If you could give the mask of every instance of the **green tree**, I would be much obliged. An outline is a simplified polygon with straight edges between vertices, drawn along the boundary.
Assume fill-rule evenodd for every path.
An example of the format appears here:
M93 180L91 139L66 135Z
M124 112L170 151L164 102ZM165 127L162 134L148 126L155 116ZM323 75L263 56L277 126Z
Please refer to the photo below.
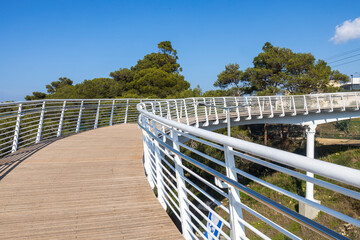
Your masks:
M65 77L59 78L59 80L50 83L46 87L48 94L38 92L34 92L32 96L26 96L27 100L46 98L57 98L61 99L68 98L104 98L127 97L135 97L140 98L144 97L153 98L164 98L182 93L184 95L191 95L202 94L196 91L192 91L189 84L180 73L182 70L178 61L177 51L172 46L171 41L163 41L158 44L158 51L144 56L144 58L139 60L135 66L128 68L122 68L109 74L111 78L97 78L90 80L85 80L81 83L73 85L73 81Z
M29 95L25 96L25 100L29 101L31 100L35 100L44 99L48 96L47 95L46 93L38 92L33 92L32 94L34 95Z
M124 92L122 96L157 98L165 98L183 91L189 89L190 85L180 73L182 70L178 61L177 51L172 46L171 41L163 41L158 44L158 52L151 53L144 56L144 58L139 60L136 65L129 69L123 68L109 74L120 86Z
M218 75L218 79L214 85L222 88L234 85L242 90L242 92L260 95L291 94L306 94L316 92L328 92L340 90L330 84L330 80L337 82L344 82L348 81L348 77L338 71L333 71L324 60L316 60L314 56L310 53L295 53L291 50L287 48L274 47L271 43L266 42L262 49L263 51L256 56L253 61L254 66L249 68L242 72L237 64L231 64L227 65L225 70Z
M250 90L249 85L245 78L244 77L244 73L240 69L239 64L235 63L233 64L229 64L225 66L225 70L221 72L218 76L217 80L214 84L215 87L219 87L223 89L225 88L232 87L236 90L236 95L240 95L244 93L248 93Z
M60 77L58 81L54 81L50 83L52 84L46 85L47 92L50 94L53 94L60 88L67 85L72 86L73 82L71 79L64 77Z
M155 68L148 68L137 72L134 79L131 83L132 89L136 90L140 96L147 97L154 97L165 98L169 95L176 94L174 93L180 92L189 88L190 84L186 81L185 81L183 76L177 73L170 74L165 71L161 69Z

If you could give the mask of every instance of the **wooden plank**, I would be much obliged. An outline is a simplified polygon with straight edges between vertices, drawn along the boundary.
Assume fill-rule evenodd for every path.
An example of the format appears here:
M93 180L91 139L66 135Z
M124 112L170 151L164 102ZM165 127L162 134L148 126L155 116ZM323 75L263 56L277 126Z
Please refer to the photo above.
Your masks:
M128 124L96 129L58 140L27 157L0 181L0 239L183 239L180 233L157 200L149 185L145 176L142 161L143 150L141 133L136 124ZM17 157L13 156L11 162L15 162ZM25 155L19 151L19 156Z

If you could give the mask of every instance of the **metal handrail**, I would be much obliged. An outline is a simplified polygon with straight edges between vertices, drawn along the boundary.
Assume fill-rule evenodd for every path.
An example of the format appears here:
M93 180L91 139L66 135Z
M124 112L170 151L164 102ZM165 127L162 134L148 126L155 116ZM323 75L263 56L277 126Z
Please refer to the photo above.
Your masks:
M143 131L144 141L144 167L151 185L156 186L159 200L166 209L167 205L167 188L158 165L161 161L175 166L177 179L176 184L178 193L190 191L181 181L185 181L193 187L199 190L197 185L184 176L184 171L202 181L207 181L185 166L174 158L166 159L160 154L172 154L215 177L229 187L229 210L231 224L230 235L233 239L247 239L243 226L251 227L240 215L241 209L250 209L242 203L236 191L243 192L269 207L329 239L348 239L320 224L301 215L239 183L237 179L237 174L247 176L266 187L318 209L355 226L360 227L360 221L344 214L336 211L306 198L302 197L252 176L236 168L234 164L234 156L246 156L258 164L267 166L283 173L341 193L355 199L360 199L360 193L322 180L313 178L291 169L292 168L314 173L324 177L356 187L360 187L360 171L350 168L272 148L223 135L200 128L203 127L220 124L220 119L227 117L225 122L230 123L230 110L232 121L239 121L240 117L250 122L252 118L271 118L275 117L288 118L299 115L309 115L308 119L316 118L316 114L327 112L331 113L329 117L335 116L336 112L349 111L349 117L360 116L360 113L354 114L358 109L358 93L333 93L325 94L290 96L199 98L175 99L147 102L143 102L137 106L140 113L138 123ZM191 202L184 193L176 196L179 201L177 215L182 224L183 234L186 239L197 238L196 234L203 236L204 232L195 225L200 221L186 204ZM223 152L225 156L225 164L204 153L181 143L185 139L192 139ZM223 167L226 166L226 176L208 166L201 163L180 151L180 146L191 152ZM267 218L267 223L292 239L300 239ZM262 238L268 239L265 235L252 227L253 232ZM254 216L262 216L252 210L250 210ZM185 204L181 204L182 198L186 199ZM200 214L209 223L209 219ZM229 237L221 232L223 237ZM148 170L151 164L152 171ZM213 208L210 212L216 213ZM181 141L177 139L183 137Z
M248 227L261 237L267 239L265 235L249 225L242 217L242 209L259 218L292 239L300 239L292 233L241 203L239 190L269 207L321 234L332 239L347 239L339 234L299 214L239 183L237 177L239 175L247 176L269 188L359 227L360 221L333 210L311 200L307 199L251 176L235 167L235 157L241 157L297 178L326 188L356 199L360 199L360 193L292 170L292 168L313 173L356 187L360 187L360 171L330 163L222 135L200 128L210 126L221 127L223 123L238 122L242 124L250 124L259 119L266 121L273 118L295 119L301 124L302 119L293 117L306 115L308 122L325 112L333 118L341 114L342 118L360 116L359 105L359 92L348 93L332 93L286 96L203 97L178 99L53 99L0 103L0 157L16 151L20 148L37 143L43 139L55 138L64 135L120 123L135 122L140 113L138 122L143 131L144 147L144 165L150 185L157 188L158 198L164 208L169 207L181 222L183 234L186 239L195 239L205 234L198 226L205 227L200 218L207 221L211 220L199 209L192 210L195 206L187 196L190 190L187 185L191 186L229 214L229 222L225 221L225 226L230 228L230 237L221 228L215 227L227 239L247 239L244 226ZM225 154L225 163L183 143L186 139L202 143ZM228 188L227 193L182 164L182 160L210 174ZM209 193L201 189L197 183L184 174L184 171L229 200L229 209ZM186 155L181 149L185 149L226 169L226 175ZM206 206L207 211L217 214L214 209ZM213 232L208 232L212 237L216 238Z
M329 239L349 239L332 230L327 228L320 224L312 220L307 218L296 212L276 202L241 184L233 180L222 174L202 163L176 150L164 142L159 138L152 133L138 122L139 126L149 134L153 138L157 141L163 146L183 159L195 165L213 176L222 180L228 184L234 187L240 191L247 194L251 196L260 202L273 209L281 213L295 221L303 225Z

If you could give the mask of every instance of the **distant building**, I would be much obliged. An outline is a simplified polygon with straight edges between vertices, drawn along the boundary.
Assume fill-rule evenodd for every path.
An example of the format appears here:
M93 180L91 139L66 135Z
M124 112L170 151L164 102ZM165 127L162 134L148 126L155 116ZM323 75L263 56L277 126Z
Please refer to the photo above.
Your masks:
M349 82L342 84L341 83L341 88L342 88L347 91L359 91L360 89L360 77L354 77L352 76Z

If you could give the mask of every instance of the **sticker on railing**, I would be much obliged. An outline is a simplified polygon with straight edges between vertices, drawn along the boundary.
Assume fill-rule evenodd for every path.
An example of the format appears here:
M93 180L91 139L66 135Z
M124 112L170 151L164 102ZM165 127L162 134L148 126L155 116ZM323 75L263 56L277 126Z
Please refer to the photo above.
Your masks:
M213 226L215 225L220 229L222 228L223 222L219 219L211 212L209 212L208 218L212 221L208 221L206 227L207 227L207 231L205 233L205 237L208 239L213 240L217 240L219 236L219 231ZM209 232L213 234L214 235L209 234ZM217 238L214 238L215 237Z

